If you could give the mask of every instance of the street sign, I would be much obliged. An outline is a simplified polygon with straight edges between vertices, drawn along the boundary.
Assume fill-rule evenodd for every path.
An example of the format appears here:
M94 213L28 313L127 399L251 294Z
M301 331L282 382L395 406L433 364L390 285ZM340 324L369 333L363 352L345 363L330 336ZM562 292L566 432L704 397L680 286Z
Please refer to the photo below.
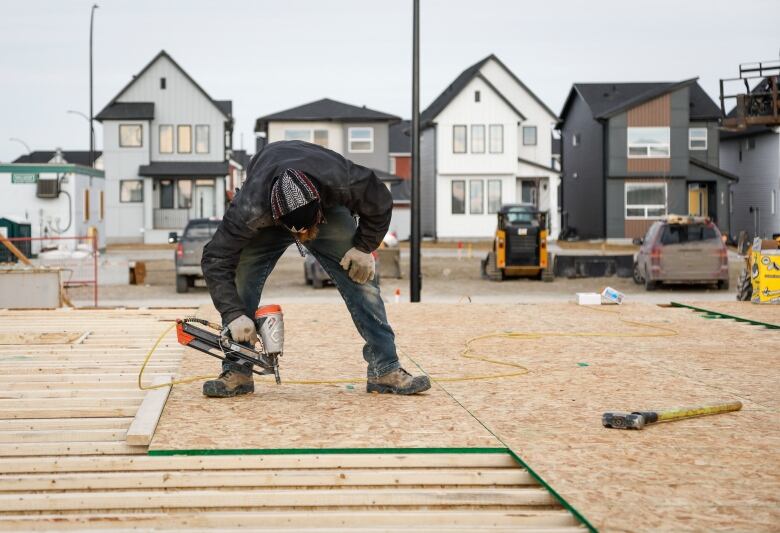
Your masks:
M39 175L34 173L12 173L12 183L37 183Z

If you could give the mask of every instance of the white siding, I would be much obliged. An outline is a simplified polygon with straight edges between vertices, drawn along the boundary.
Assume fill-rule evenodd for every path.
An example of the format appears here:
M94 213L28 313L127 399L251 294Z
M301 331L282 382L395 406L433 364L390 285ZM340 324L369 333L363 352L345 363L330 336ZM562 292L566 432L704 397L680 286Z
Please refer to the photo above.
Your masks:
M436 207L438 238L447 239L467 238L472 239L489 238L494 235L496 227L497 217L496 213L487 213L487 202L488 180L501 179L502 203L513 203L515 196L515 175L462 175L460 176L440 176L437 185L437 203ZM456 180L465 180L466 192L465 214L452 214L451 196L452 192L452 183ZM470 214L469 182L473 180L483 180L483 198L484 210L483 214Z

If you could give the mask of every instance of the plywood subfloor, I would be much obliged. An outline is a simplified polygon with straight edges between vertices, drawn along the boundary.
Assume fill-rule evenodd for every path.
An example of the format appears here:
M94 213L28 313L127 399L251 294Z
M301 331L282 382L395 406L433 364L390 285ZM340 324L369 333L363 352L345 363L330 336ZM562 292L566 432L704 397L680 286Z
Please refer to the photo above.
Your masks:
M72 530L206 530L380 531L526 530L566 533L583 531L573 516L559 506L545 489L506 453L360 454L313 454L260 456L148 457L146 446L127 446L126 433L145 394L135 386L137 370L148 348L182 310L0 312L0 335L40 323L63 329L84 327L91 333L79 345L0 345L0 531ZM182 348L171 338L162 343L148 371L150 381L177 370ZM257 421L245 421L247 427L257 427Z
M780 405L776 387L780 379L777 332L728 321L704 320L690 310L633 304L593 309L567 304L523 305L395 305L388 307L404 365L413 370L415 364L441 380L425 398L390 398L363 395L357 378L354 391L341 385L261 385L253 398L205 400L196 386L174 390L152 446L159 449L267 447L352 447L440 445L474 446L495 444L468 420L472 413L599 529L618 531L653 529L682 531L719 529L771 531L780 523L780 427L769 422ZM290 306L285 307L288 341L281 375L288 380L341 378L362 375L361 344L343 306ZM636 410L701 404L739 399L745 406L742 412L654 426L639 432L604 429L599 421L606 410ZM469 338L495 332L521 331L525 336L484 339L473 344L476 354L526 367L529 373L509 378L448 381L502 373L518 373L518 369L458 356ZM186 375L215 367L207 358L187 355L183 371ZM396 420L416 429L411 435L400 432Z
M48 344L69 344L74 342L81 338L86 332L49 332L32 331L28 332L12 332L0 334L0 345Z

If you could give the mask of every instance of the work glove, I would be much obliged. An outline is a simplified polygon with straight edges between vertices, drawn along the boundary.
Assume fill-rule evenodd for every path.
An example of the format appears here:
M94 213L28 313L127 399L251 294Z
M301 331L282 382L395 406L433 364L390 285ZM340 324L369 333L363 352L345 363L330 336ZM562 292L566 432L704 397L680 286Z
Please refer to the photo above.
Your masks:
M255 327L255 323L246 315L241 315L229 323L228 326L233 341L249 343L253 346L258 342L258 339Z
M359 284L363 284L370 279L373 280L375 276L375 262L372 254L363 252L353 247L341 259L340 264L344 270L348 270L349 277L355 282Z

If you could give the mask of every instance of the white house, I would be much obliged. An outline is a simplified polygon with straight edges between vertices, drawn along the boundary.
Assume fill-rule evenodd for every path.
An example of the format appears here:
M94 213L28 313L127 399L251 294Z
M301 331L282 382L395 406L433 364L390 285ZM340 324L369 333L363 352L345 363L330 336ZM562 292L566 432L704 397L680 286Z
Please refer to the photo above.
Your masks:
M105 183L103 171L81 165L58 163L15 163L0 165L0 217L23 223L29 223L32 238L42 237L51 239L33 241L29 249L17 242L17 246L35 254L39 253L41 246L74 249L76 244L87 242L74 239L59 241L53 237L85 237L97 234L99 248L104 248L106 240L104 231L107 209L104 187Z
M557 238L560 228L558 205L560 173L553 165L552 146L552 132L558 120L557 116L496 57L492 55L464 70L422 114L421 166L422 180L422 229L425 236L447 239L471 238L476 239L493 237L496 225L496 213L502 204L526 204L549 213L550 238Z
M103 163L106 175L107 229L108 242L136 242L155 243L166 242L169 231L182 230L190 218L220 217L224 214L226 179L230 172L228 160L233 127L232 102L212 99L165 51L161 51L116 95L95 118L103 123Z

